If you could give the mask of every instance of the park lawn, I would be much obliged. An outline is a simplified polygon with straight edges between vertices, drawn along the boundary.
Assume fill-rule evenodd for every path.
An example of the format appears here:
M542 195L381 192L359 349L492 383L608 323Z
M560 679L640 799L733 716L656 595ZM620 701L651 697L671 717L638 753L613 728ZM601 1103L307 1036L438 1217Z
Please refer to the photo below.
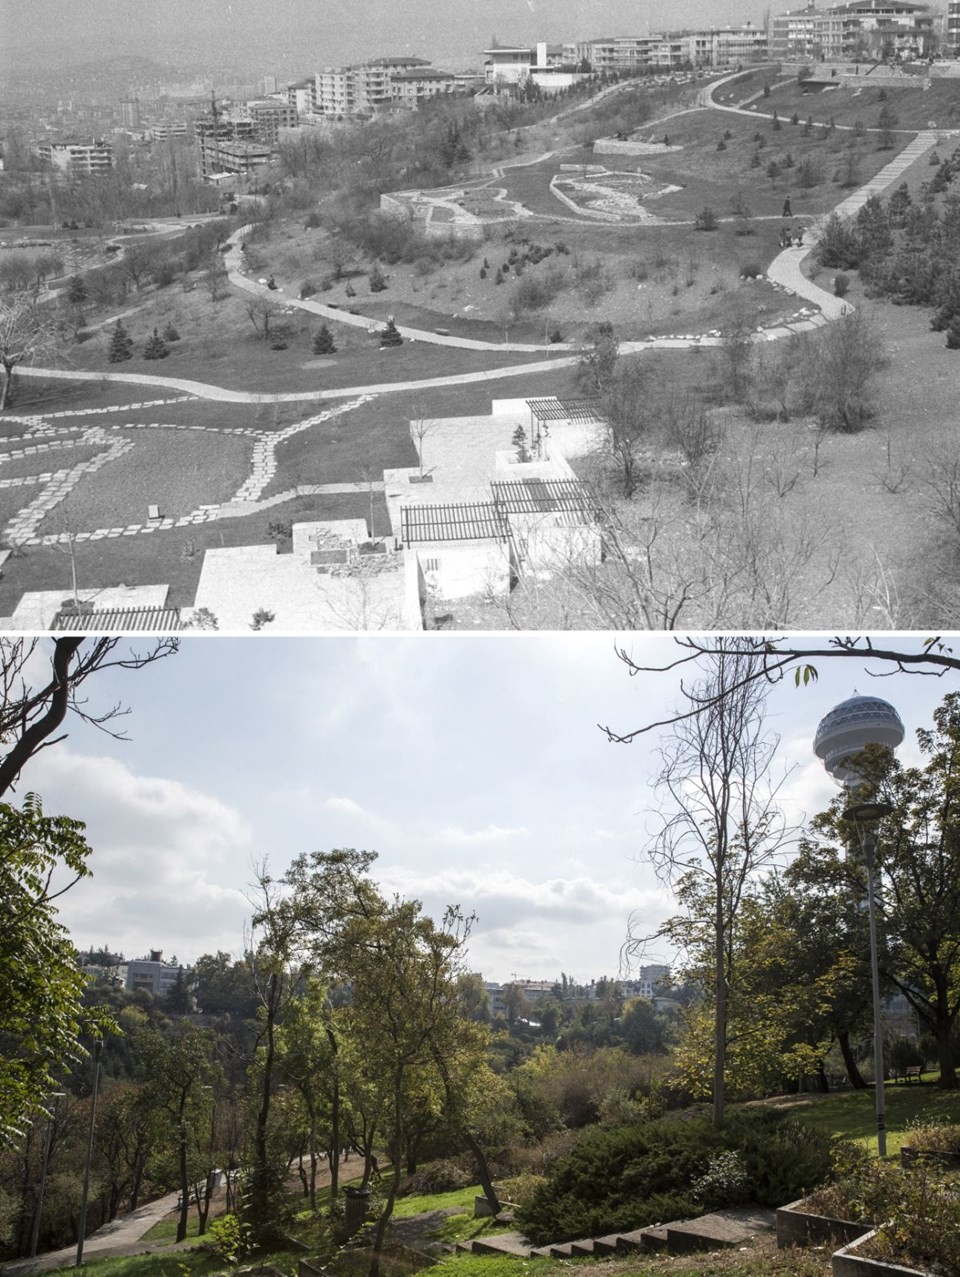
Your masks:
M349 412L318 423L280 443L276 448L277 471L264 493L265 497L276 495L298 485L374 481L381 482L384 469L417 465L417 459L407 420L395 410L394 396L388 396L390 406L385 412L375 407L379 400L370 401Z
M110 432L134 444L128 452L92 473L84 474L64 502L52 509L37 531L42 535L63 530L66 519L72 531L88 531L148 522L148 505L157 504L163 517L178 518L194 512L203 504L217 504L230 500L250 473L252 441L243 437L207 431L147 428Z
M76 349L76 365L84 370L187 379L218 387L257 394L309 392L404 380L417 380L519 364L530 358L511 351L472 350L407 340L399 347L380 350L377 338L357 327L338 324L334 319L299 310L295 314L296 332L287 339L287 348L278 352L241 330L230 339L229 346L222 341L212 354L202 338L185 331L181 341L173 345L168 359L152 361L134 358L115 366L107 363L105 350L88 343ZM318 360L312 351L312 335L326 322L339 349L335 355ZM143 398L160 398L160 388L144 385ZM135 402L139 394L136 386L125 387L126 402ZM444 314L436 313L430 327L449 326ZM539 331L531 340L543 339Z
M731 201L741 191L754 216L779 216L785 196L791 195L794 217L828 212L849 193L833 175L840 175L852 141L857 155L856 187L868 181L906 145L912 135L895 133L893 150L878 151L876 135L868 134L854 142L853 135L837 129L823 138L823 129L814 129L804 138L802 129L781 116L781 129L774 129L770 118L751 119L729 113L701 111L671 121L670 142L682 146L683 150L650 157L646 169L658 179L684 188L651 201L651 210L684 211L691 217L707 202L719 216L729 215ZM808 156L820 170L816 186L799 188L795 171ZM751 158L758 149L756 135L762 137L759 167L751 167ZM776 179L769 178L766 167L774 160L782 171ZM722 139L726 149L717 150Z
M932 119L938 127L949 129L960 126L960 96L955 79L933 79L929 89L922 88L922 76L902 87L891 85L873 87L865 73L868 68L864 65L861 69L862 86L822 90L810 85L807 90L795 81L773 89L770 96L758 102L758 110L771 112L775 108L782 118L796 111L804 121L811 114L816 122L833 118L837 125L853 126L859 119L867 128L877 128L877 118L883 105L888 105L898 120L897 128L910 131L929 128Z
M862 1143L875 1155L877 1150L875 1100L873 1088L862 1091L842 1091L827 1096L790 1100L789 1109L792 1116L815 1128L840 1138ZM909 1129L912 1124L929 1121L950 1124L960 1124L960 1092L941 1091L929 1081L922 1083L887 1083L884 1090L888 1155L896 1155L903 1144L909 1144Z

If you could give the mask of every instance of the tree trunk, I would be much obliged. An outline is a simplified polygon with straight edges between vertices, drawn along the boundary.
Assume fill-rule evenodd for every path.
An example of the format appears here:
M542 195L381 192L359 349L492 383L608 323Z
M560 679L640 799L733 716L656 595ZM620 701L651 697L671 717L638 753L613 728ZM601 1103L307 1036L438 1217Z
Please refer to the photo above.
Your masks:
M843 1060L846 1072L852 1088L862 1090L868 1089L867 1084L860 1072L850 1044L849 1030L845 1029L837 1032L837 1041Z
M715 1005L713 1091L712 1119L714 1127L718 1127L723 1123L725 1107L725 1066L728 992L727 988L725 948L725 932L721 886L720 882L716 884L715 933L716 1000Z
M340 1137L340 1108L338 1046L335 1034L328 1027L327 1036L333 1052L333 1078L331 1102L331 1140L332 1144L330 1162L331 1181L330 1186L330 1202L337 1201L339 1188L339 1164L341 1152Z
M387 1227L392 1216L400 1177L400 1169L403 1147L402 1120L402 1073L396 1077L394 1092L395 1119L391 1155L393 1173L386 1202L378 1219L374 1237L368 1277L380 1277L380 1257L382 1252Z
M946 1090L957 1090L957 1080L951 1040L952 1021L939 1017L935 1024L937 1048L937 1056L940 1073L939 1088Z
M179 1152L180 1199L180 1211L177 1228L176 1239L178 1243L187 1237L188 1218L190 1199L190 1193L187 1169L187 1144L183 1113L183 1104L181 1104Z

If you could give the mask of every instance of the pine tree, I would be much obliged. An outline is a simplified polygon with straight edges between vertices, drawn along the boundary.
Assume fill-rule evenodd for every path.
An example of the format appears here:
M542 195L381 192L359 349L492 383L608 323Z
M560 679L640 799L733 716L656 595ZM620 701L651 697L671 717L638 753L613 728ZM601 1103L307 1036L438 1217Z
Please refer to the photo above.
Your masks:
M387 288L387 283L386 278L378 262L375 260L368 275L369 287L371 293L383 291Z
M177 329L173 323L168 323L165 328L163 334L164 341L168 342L175 342L180 340L180 335Z
M154 328L152 336L146 341L143 352L143 358L153 360L166 358L169 354L169 349L163 339L159 336L157 328Z
M78 273L70 277L67 293L68 299L71 304L79 308L81 307L88 297L88 291L83 279Z
M335 353L337 349L332 336L326 324L323 324L313 337L312 350L315 355L323 355Z
M118 319L112 332L108 352L108 363L122 362L131 358L133 347L133 341L124 327L122 320Z
M403 339L396 326L392 316L388 318L386 326L380 336L380 348L400 346Z

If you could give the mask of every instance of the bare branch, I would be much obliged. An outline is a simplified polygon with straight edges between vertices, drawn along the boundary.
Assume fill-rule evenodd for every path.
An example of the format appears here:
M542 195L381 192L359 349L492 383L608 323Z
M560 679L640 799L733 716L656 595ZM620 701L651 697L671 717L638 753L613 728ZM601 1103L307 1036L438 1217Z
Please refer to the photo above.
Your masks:
M690 704L689 708L625 733L619 733L604 725L597 724L612 743L630 743L639 736L692 719L702 710L718 704L718 695L730 695L748 684L765 682L772 685L781 682L791 670L797 687L817 680L818 672L813 662L825 659L844 658L883 662L892 668L879 671L864 669L870 677L887 677L899 672L939 678L950 672L960 672L960 657L939 635L923 639L919 651L876 646L869 636L835 636L824 645L810 646L792 645L785 639L764 637L749 640L757 664L737 683L721 694L706 694L686 685L681 678L680 691ZM617 647L617 654L632 676L649 673L662 674L693 667L705 657L732 655L741 639L721 636L710 638L683 636L673 640L685 654L660 665L645 666L636 662L625 647Z

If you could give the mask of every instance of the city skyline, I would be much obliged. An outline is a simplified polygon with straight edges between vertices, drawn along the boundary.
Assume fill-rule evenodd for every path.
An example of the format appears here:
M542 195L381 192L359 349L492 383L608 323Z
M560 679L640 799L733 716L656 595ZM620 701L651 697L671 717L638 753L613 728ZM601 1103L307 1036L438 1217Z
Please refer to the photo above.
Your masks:
M351 3L310 0L274 0L267 6L257 0L159 0L141 13L119 0L80 0L65 8L56 0L35 0L29 23L5 23L5 51L0 57L0 74L18 67L51 62L67 66L111 55L140 55L149 48L151 57L219 65L286 78L311 74L320 67L388 54L411 54L435 60L480 66L482 49L495 37L502 43L586 39L617 34L644 34L687 26L718 26L749 21L760 25L769 11L779 12L796 6L786 2L772 6L765 0L680 0L675 4L654 0L640 6L624 0L496 0L480 9L461 0L361 0Z
M187 964L206 951L243 952L252 867L266 855L277 877L300 852L352 846L379 852L373 875L386 892L417 897L434 918L453 902L478 915L467 963L491 980L555 978L563 970L579 981L616 973L631 914L638 932L651 933L674 907L641 854L656 825L654 736L625 747L608 743L598 724L626 731L665 714L678 695L675 676L628 678L609 633L461 638L185 639L180 655L134 674L104 673L88 689L95 706L121 699L131 706L130 743L116 741L75 722L68 739L30 761L17 792L40 793L46 812L86 820L94 873L61 898L61 916L79 949L106 945L129 956L157 948ZM819 683L802 690L784 682L770 693L771 727L782 735L782 758L796 765L783 790L791 820L815 813L835 791L812 752L812 738L822 714L859 688L893 701L908 731L899 756L916 761L915 734L950 688L949 682L901 675L876 681L856 661L821 661ZM669 637L629 635L624 640L639 660L659 662L674 651ZM672 953L651 948L644 961L671 961Z

